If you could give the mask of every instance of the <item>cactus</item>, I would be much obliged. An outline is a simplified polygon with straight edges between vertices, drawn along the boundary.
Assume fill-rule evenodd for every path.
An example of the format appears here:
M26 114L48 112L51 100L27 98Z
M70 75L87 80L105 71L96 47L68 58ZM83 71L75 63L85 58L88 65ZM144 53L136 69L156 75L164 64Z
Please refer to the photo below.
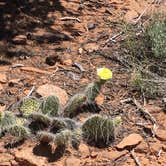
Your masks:
M10 125L16 124L16 119L15 115L11 112L7 111L3 112L1 112L0 115L0 124L1 132L5 131Z
M78 149L79 146L82 139L82 132L80 128L76 129L72 132L71 138L71 142L72 146L76 149Z
M71 118L75 116L78 112L77 111L80 106L86 101L86 96L83 94L77 94L73 96L69 101L66 106L64 110L64 115L65 117L69 117Z
M13 125L12 125L7 128L7 132L11 134L12 136L17 137L20 139L24 139L30 136L30 130L27 128L21 125L15 124Z
M23 100L20 104L20 108L19 109L21 114L26 117L27 116L28 116L34 112L38 111L40 106L40 102L35 98L30 97L32 98L27 98L23 99Z
M97 82L93 82L89 84L86 88L84 92L86 96L88 101L94 101L97 96L99 95L102 85L100 82L101 81L95 81Z
M58 112L60 108L60 104L59 99L57 96L53 95L51 96L46 97L42 103L41 107L41 111L45 114L52 115L50 116L54 116L58 115Z
M17 117L16 120L16 124L20 125L24 125L28 122L26 118L21 117Z
M64 146L66 146L70 143L71 139L71 131L67 129L60 131L59 133L55 134L54 140L54 144L58 146L66 145Z
M35 112L31 114L30 113L29 118L33 120L32 121L40 122L47 126L49 126L51 123L52 119L46 115L43 114L39 112Z
M36 112L32 113L31 115L29 115L28 119L31 119L32 120L29 125L29 127L32 131L33 132L35 133L37 131L46 129L51 123L52 119L46 115L43 114L38 112Z
M63 129L66 129L67 128L67 124L66 123L63 119L59 118L53 118L52 121L50 128L50 130L52 133L56 133Z
M68 118L62 118L62 120L66 123L67 127L67 129L72 130L73 130L79 127L79 125L75 120Z
M108 118L105 118L99 115L95 115L86 120L82 127L82 130L84 139L86 139L88 143L92 143L93 142L97 145L103 145L107 146L114 138L114 125L112 120Z
M40 142L45 143L49 143L53 141L55 136L54 134L53 134L49 132L41 131L37 133L37 138Z

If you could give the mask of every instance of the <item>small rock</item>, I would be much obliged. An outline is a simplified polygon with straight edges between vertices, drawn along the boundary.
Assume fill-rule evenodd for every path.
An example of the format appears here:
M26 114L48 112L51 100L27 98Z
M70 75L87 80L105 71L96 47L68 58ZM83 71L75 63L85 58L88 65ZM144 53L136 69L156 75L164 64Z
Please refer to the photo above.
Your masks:
M0 166L11 166L11 163L9 161L7 162L0 163Z
M81 160L73 156L68 158L67 158L65 162L65 166L79 166L81 162Z
M134 146L139 144L143 139L139 134L130 134L130 135L124 138L116 147L119 149L125 149L123 148Z
M81 152L81 156L86 158L87 157L90 155L89 148L87 145L82 143L81 145L80 143L79 150L80 154Z
M88 23L87 26L88 30L94 29L96 26L94 23Z
M98 105L103 105L104 101L104 95L100 94L96 97L96 99L95 100Z
M32 148L31 147L27 147L20 150L16 150L14 153L15 159L19 164L20 165L35 166L46 166L45 161L45 160L40 157L34 155L32 151Z
M144 141L143 141L135 148L135 152L142 153L148 153L149 149L148 144Z
M97 46L96 43L89 43L85 45L84 48L84 49L90 53L91 53L98 50L99 48L98 44Z
M9 162L9 161L14 159L14 156L11 155L7 153L1 153L0 158L0 166L2 162L3 163Z
M18 35L14 37L12 41L14 44L26 44L27 38L25 35Z
M5 105L1 106L3 105L0 105L0 112L6 111L5 110L6 106Z
M98 155L98 153L94 151L92 151L90 155L92 158L96 158Z
M7 82L7 78L6 74L2 73L0 73L0 83L6 83Z
M159 151L163 149L163 145L158 141L157 141L153 143L150 143L150 149L151 153L157 156Z
M67 66L71 66L73 63L71 59L67 59L63 61L63 64Z
M83 49L81 48L78 49L79 54L82 54L83 53Z
M166 141L166 130L164 130L158 129L156 132L156 136L159 140L164 141Z
M114 150L109 152L105 151L107 152L102 152L101 158L102 156L102 158L106 158L112 161L114 161L123 156L127 154L129 152L126 150L120 151L116 151Z
M3 87L1 83L0 85L0 91L4 90L3 89Z
M36 91L39 95L43 96L56 95L59 99L61 104L64 105L66 104L68 100L68 96L65 90L62 89L54 85L50 84L45 84L39 87L38 88Z

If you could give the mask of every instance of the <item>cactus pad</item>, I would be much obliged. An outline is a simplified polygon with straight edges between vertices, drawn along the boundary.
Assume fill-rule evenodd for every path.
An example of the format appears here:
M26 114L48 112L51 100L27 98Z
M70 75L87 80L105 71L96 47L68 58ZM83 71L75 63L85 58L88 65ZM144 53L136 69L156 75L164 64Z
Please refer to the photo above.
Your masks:
M68 145L70 143L71 137L71 131L66 129L67 130L63 130L56 134L55 135L54 140L54 144L56 144L58 146L64 145Z
M16 124L16 117L15 116L12 112L6 111L4 113L3 111L0 115L1 117L0 121L0 125L1 131L5 131L10 125Z
M86 120L82 127L83 136L85 140L89 143L90 143L94 142L96 146L97 145L109 145L114 138L114 125L112 120L108 118L105 118L99 115L95 115Z
M27 128L21 125L15 124L16 125L11 125L7 130L8 134L9 133L13 136L17 137L21 139L26 138L30 136L30 130Z
M69 117L71 118L73 117L78 113L77 110L86 100L87 99L85 95L83 94L77 94L75 95L71 98L67 104L67 105L64 110L64 115L65 117Z
M84 92L86 96L89 101L94 101L97 96L99 95L101 88L102 84L101 83L96 81L97 82L93 82L89 84L86 88Z
M33 113L34 112L38 111L40 106L40 103L37 99L33 98L25 98L20 104L20 110L21 114L24 114L22 115L27 116Z
M45 98L43 102L42 101L41 109L44 114L48 114L49 115L54 116L58 115L58 112L60 108L60 104L59 99L57 96L53 95L51 96L47 96L49 97Z

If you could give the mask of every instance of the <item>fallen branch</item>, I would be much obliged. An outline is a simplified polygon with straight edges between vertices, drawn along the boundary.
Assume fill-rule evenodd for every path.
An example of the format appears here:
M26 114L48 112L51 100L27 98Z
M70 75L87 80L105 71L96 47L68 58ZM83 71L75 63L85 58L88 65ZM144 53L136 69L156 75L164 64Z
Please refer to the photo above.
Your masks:
M132 100L134 104L135 104L138 109L139 110L146 116L147 114L147 116L154 126L154 123L156 126L157 123L154 117L149 113L147 109L141 107L141 104L135 99Z
M134 151L134 150L135 149L131 150L131 155L135 162L137 166L141 166L141 164L139 160Z
M52 74L50 72L39 69L32 67L21 67L20 69L24 71L33 72L43 74Z
M60 18L61 21L74 20L78 21L76 22L80 22L82 21L78 18L74 17L64 17Z

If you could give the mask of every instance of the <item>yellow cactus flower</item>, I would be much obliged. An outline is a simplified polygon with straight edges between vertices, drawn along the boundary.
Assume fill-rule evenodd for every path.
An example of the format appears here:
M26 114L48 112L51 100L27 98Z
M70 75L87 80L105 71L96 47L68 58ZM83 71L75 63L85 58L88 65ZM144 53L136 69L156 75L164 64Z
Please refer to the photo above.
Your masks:
M97 69L97 75L98 75L100 79L104 80L108 80L108 79L112 78L112 71L109 69L104 67L102 68Z

